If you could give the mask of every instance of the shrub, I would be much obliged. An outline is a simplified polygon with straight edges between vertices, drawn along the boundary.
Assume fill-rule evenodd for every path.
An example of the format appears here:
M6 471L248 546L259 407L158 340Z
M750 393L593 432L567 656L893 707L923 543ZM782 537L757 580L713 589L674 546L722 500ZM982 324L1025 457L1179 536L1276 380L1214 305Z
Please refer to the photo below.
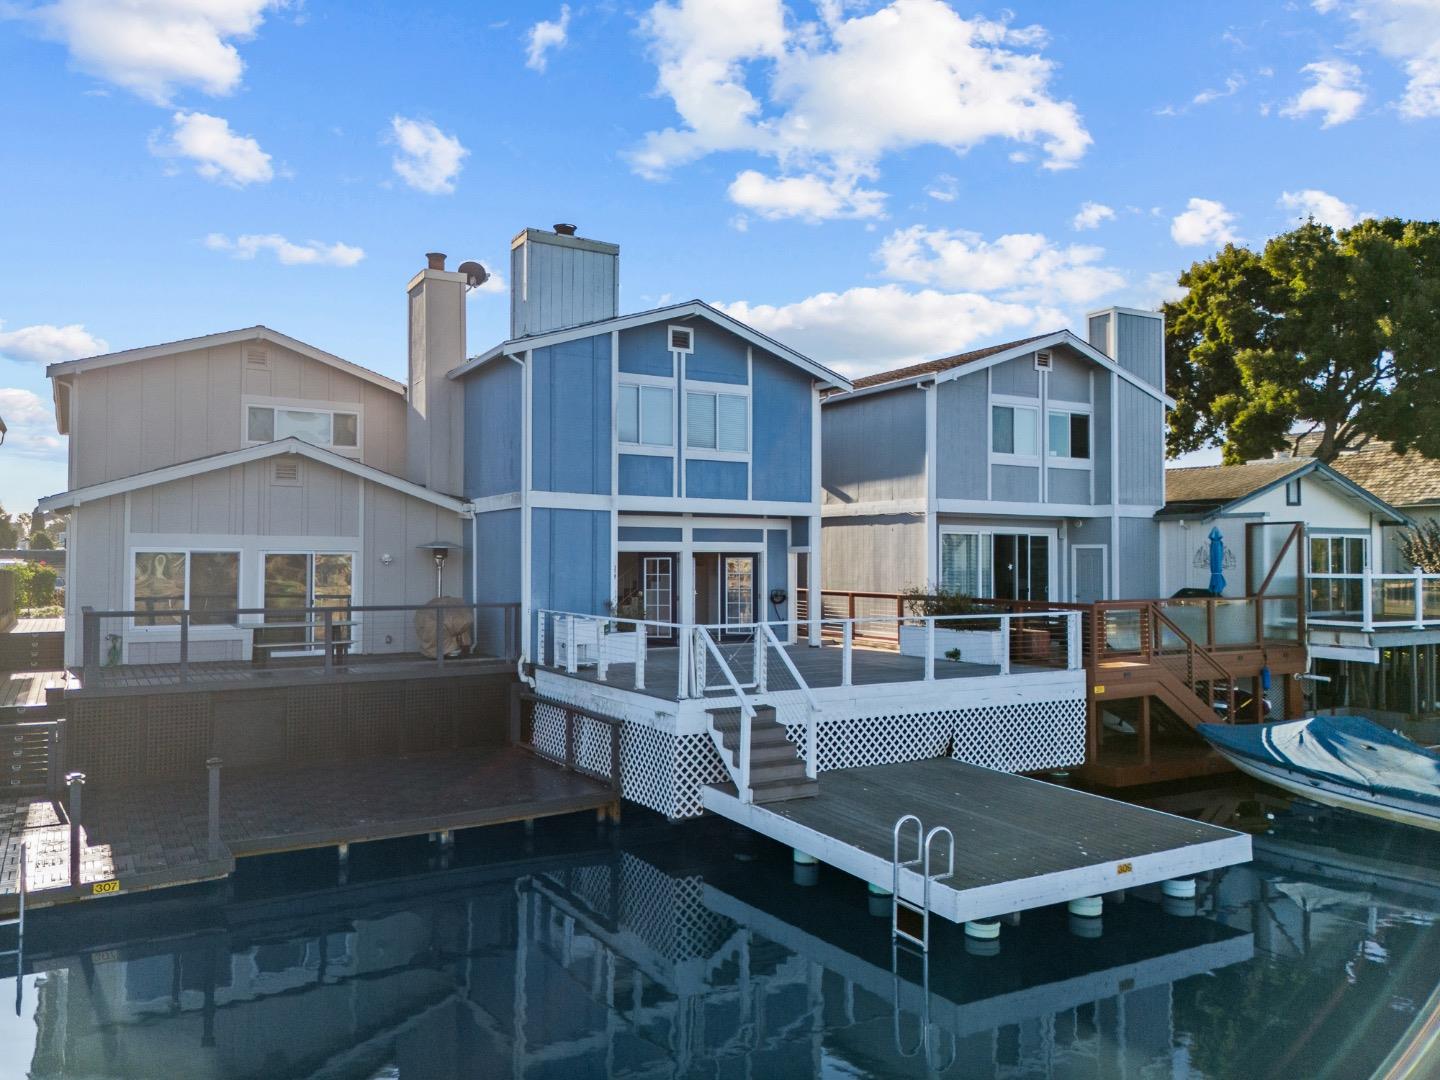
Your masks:
M56 582L58 575L54 568L43 562L20 562L10 568L16 578L15 601L17 608L26 609L50 606L56 602Z
M1404 530L1399 540L1399 549L1403 558L1426 573L1440 573L1440 521L1431 519L1422 521L1416 528Z

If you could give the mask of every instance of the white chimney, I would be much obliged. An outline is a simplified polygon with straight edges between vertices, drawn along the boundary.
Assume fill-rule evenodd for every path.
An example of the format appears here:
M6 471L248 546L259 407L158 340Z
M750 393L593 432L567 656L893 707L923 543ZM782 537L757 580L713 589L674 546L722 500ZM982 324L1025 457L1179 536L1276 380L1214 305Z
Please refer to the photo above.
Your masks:
M614 317L618 312L618 245L577 237L574 225L560 224L551 232L527 228L512 239L511 264L511 338L523 337Z
M407 394L407 479L442 493L463 495L463 396L459 384L446 378L446 373L464 361L466 344L466 275L444 270L445 254L429 252L427 269L416 275L407 286L409 298L409 356Z

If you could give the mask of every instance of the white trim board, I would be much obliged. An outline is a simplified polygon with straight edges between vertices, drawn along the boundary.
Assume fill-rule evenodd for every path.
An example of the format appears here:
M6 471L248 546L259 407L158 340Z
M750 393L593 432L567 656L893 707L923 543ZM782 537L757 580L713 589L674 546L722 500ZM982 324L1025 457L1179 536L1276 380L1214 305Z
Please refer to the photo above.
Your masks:
M46 369L47 377L52 378L169 355L251 341L266 341L288 349L383 388L404 395L404 384L262 325L217 333L166 343L92 356L50 365Z
M470 513L469 504L457 498L438 492L292 437L210 456L52 495L39 500L37 505L44 511L81 506L86 503L174 481L284 455L297 455L465 516Z

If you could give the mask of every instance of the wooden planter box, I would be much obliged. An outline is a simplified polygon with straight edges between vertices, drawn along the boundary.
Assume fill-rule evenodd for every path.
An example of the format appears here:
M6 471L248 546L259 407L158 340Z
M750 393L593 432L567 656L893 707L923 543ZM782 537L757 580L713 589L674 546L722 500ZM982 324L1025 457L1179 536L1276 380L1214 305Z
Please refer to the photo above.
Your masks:
M1003 636L1000 630L959 630L937 627L935 631L935 655L937 660L946 660L945 652L958 648L962 662L999 666L1003 655ZM899 650L902 655L924 658L926 654L926 627L903 625L899 629Z

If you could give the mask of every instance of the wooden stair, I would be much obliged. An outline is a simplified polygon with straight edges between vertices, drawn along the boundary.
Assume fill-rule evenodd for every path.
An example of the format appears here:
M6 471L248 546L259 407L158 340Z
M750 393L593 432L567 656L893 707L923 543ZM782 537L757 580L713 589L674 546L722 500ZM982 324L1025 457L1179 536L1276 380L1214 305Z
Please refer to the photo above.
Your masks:
M750 787L754 803L768 803L815 796L819 783L806 775L805 762L798 754L797 748L787 737L785 729L776 719L773 706L757 705L751 727ZM711 733L732 778L738 786L740 773L739 760L741 709L735 707L709 709Z

